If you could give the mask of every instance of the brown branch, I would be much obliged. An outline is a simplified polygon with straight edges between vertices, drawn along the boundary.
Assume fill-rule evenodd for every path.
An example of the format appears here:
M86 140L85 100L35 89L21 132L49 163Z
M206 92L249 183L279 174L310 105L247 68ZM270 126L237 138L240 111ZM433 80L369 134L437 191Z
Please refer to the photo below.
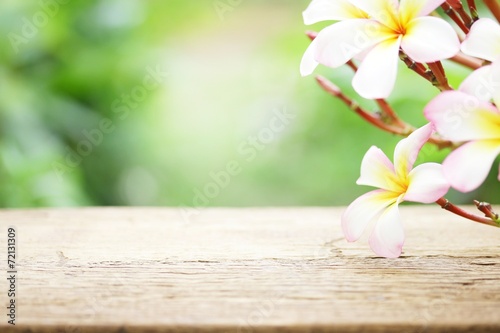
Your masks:
M378 128L390 133L400 135L407 135L403 129L399 127L396 127L386 123L377 115L367 111L360 106L359 104L348 97L335 85L330 81L322 76L316 76L316 80L323 89L331 95L339 99L353 111L360 116L365 120Z
M359 106L359 104L343 94L340 88L324 77L317 75L316 79L318 83L326 92L342 101L346 105L353 111L365 120L376 127L386 132L406 137L416 130L416 128L400 120L400 126L393 126L392 124L388 124L377 114L372 113ZM434 135L427 141L430 143L435 145L440 149L451 147L452 148L456 147L455 143L445 140L443 140Z
M496 0L484 0L485 5L487 6L490 11L497 20L499 23L500 21L500 3Z
M485 214L485 217L487 217L496 222L500 227L500 224L499 215L494 212L492 208L491 204L490 204L486 202L480 202L474 199L474 203L478 209L479 210Z
M448 15L457 25L466 35L469 31L469 29L462 19L460 18L452 7L449 3L446 2L441 5L446 15Z
M462 2L461 0L448 0L447 3L457 12L461 19L468 28L470 28L473 22L473 21L470 16L466 13L463 7Z
M469 68L475 70L483 66L483 61L482 61L478 59L464 54L460 52L458 54L453 57L448 60L450 60L457 63Z
M449 84L445 74L444 69L441 62L439 61L437 62L429 63L427 64L429 68L432 72L434 76L433 85L435 85L438 89L442 91L449 90L453 90L453 89Z
M355 72L357 72L358 68L356 64L351 60L350 59L347 63L348 66Z
M475 1L476 0L467 0L468 7L473 21L474 22L479 19L479 17L477 11L477 7Z
M428 143L434 144L438 149L450 148L453 150L460 146L454 142L448 140L444 140L434 134L428 139Z
M382 112L383 115L388 118L388 119L391 123L392 124L402 128L407 128L410 126L401 120L394 110L390 105L385 99L375 99L375 101L380 108Z
M430 76L425 67L425 66L420 63L418 63L409 58L404 52L400 51L399 55L401 60L406 64L409 69L413 71L426 80L432 83L432 76Z
M479 216L469 213L462 209L456 206L447 200L446 198L442 197L436 201L437 204L441 206L441 209L442 208L453 213L457 215L473 221L492 226L496 227L500 227L500 225L492 219Z
M390 105L385 99L375 99L375 101L381 110L382 115L382 119L384 122L388 121L392 125L405 129L410 126L403 121L402 121L397 114ZM355 73L358 69L357 65L351 60L346 63Z

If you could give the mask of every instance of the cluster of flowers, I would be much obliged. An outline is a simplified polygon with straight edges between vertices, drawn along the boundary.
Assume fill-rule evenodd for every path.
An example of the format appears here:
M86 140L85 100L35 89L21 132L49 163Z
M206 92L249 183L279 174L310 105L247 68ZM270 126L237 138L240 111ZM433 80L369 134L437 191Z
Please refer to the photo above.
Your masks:
M336 22L317 33L309 33L312 42L304 54L300 67L301 75L310 75L319 64L334 68L347 64L355 71L351 86L361 97L376 100L383 114L369 112L356 105L332 83L322 77L316 77L322 88L343 101L366 120L380 128L406 137L396 145L393 164L378 147L371 147L362 160L360 177L356 184L372 186L376 189L358 198L347 208L342 217L342 227L347 241L357 241L371 220L377 220L369 240L372 250L378 255L391 258L400 256L404 241L404 234L397 205L404 201L424 203L437 203L447 210L475 221L500 227L500 220L488 204L475 202L485 217L470 214L455 206L443 197L451 187L463 192L469 192L479 187L485 180L500 149L500 24L500 5L495 1L484 1L497 21L489 18L479 18L475 2L470 0L466 4L467 12L460 0L313 0L303 14L306 25L329 20ZM389 96L395 85L399 60L403 60L411 69L438 88L441 92L422 110L429 123L417 130L400 119L385 99ZM426 163L413 167L419 151L427 141L452 150L442 164ZM445 58L474 69L456 91L448 84L444 68L441 63ZM448 16L451 23L442 18L436 11L440 6Z

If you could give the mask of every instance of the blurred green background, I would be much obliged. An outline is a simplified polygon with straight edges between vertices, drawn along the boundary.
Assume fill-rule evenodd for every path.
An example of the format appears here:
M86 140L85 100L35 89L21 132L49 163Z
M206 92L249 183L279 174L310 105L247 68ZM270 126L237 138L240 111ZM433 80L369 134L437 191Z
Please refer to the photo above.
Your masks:
M309 1L180 0L152 1L130 0L75 1L66 0L26 1L2 0L0 7L1 54L0 73L0 207L17 207L103 205L233 206L312 205L345 205L368 189L355 185L362 156L371 145L379 145L390 157L398 138L371 127L318 87L313 76L301 78L298 70L301 57L308 44L301 16ZM402 65L395 91L389 99L403 118L417 125L425 124L421 109L437 91ZM458 202L470 202L472 198L499 202L500 190L496 178L497 162L486 184L478 191L465 195L451 193L449 197ZM322 67L317 72L329 77L349 95L355 97L350 84L352 73L346 68L334 70ZM425 148L420 161L441 161L445 154L430 146ZM454 85L469 72L446 62L451 81ZM369 109L376 110L375 104L358 100ZM325 24L311 27L318 30Z

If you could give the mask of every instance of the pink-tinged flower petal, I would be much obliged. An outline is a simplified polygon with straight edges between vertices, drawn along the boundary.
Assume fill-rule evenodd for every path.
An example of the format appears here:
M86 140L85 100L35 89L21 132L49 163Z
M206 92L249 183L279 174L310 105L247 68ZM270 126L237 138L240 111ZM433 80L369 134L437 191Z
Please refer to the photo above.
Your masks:
M345 238L350 242L356 241L362 234L369 222L385 208L395 202L398 198L398 194L382 190L374 190L359 197L348 206L341 218L342 227Z
M304 23L308 25L323 21L333 20L335 21L356 18L367 18L366 14L358 8L353 5L347 0L338 0L334 1L328 0L313 0L303 13Z
M369 53L369 52L377 45L373 46L364 50L360 53L356 55L353 59L359 61L361 63L366 57Z
M487 176L496 157L500 152L500 139L496 140L489 140L471 141L458 148L449 155L443 163L443 170L445 175L452 187L462 192L469 192L476 189L483 183Z
M397 20L396 19L398 15L399 2L396 0L372 0L368 1L364 0L350 0L351 3L365 12L375 19L393 30L397 30L398 28Z
M447 193L450 187L450 185L444 175L442 165L435 163L424 163L414 168L408 175L409 181L409 185L403 200L408 201L424 203L432 203L436 201Z
M363 97L368 99L385 98L389 96L393 89L396 80L399 57L399 49L401 41L401 36L397 39L390 39L382 42L375 46L365 57L353 79L352 86L357 93Z
M491 66L491 75L490 80L488 86L493 92L492 96L493 100L493 101L497 107L497 109L500 108L500 56Z
M398 201L385 210L378 220L374 229L369 239L370 246L376 254L388 258L398 258L401 254L405 238L403 228L400 220L400 216L398 206Z
M319 64L315 59L316 57L315 52L316 54L317 44L318 43L315 38L315 41L314 39L306 50L302 58L300 66L300 72L302 76L306 76L311 74Z
M489 101L493 98L493 93L492 88L494 84L492 81L493 77L492 68L491 64L480 68L472 72L460 85L459 90L470 95L474 96L480 100L485 101Z
M435 17L418 17L409 22L406 28L406 33L402 41L401 47L406 54L415 61L423 63L434 62L452 57L458 53L460 48L460 43L456 33L449 23L443 20Z
M481 101L475 97L459 91L448 91L442 93L435 98L425 107L424 112L425 117L434 124L437 132L441 134L444 138L454 141L466 141L484 139L494 139L500 136L499 130L500 114L496 108L489 103Z
M471 73L462 83L459 90L474 96L480 100L489 102L492 98L494 100L496 105L500 107L500 57L490 65L487 65L480 68Z
M474 23L469 33L461 46L462 52L472 56L491 61L493 61L500 56L500 25L491 19L487 18L482 18Z
M389 191L400 192L405 190L398 186L396 176L393 165L386 155L384 154L382 150L374 146L372 146L367 152L364 157L361 164L361 175L357 182L358 185L366 185L384 189Z
M382 33L386 30L382 25L374 21L365 19L352 19L336 23L320 31L313 42L313 49L314 59L323 65L335 68L345 64L349 60L364 50L372 47L381 41L388 38L387 34Z
M416 130L406 138L401 140L395 147L394 158L394 164L397 175L401 178L405 179L408 174L412 169L414 164L423 145L426 143L433 132L433 126L429 123Z
M446 0L401 0L399 9L400 13L402 19L408 21L408 19L414 18L420 16L425 16L429 14L441 5Z

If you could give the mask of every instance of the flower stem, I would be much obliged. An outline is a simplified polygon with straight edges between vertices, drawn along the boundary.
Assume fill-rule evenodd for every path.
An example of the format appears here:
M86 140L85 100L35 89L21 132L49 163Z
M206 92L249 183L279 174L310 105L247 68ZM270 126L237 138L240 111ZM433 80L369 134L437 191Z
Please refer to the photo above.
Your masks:
M385 99L376 99L375 102L377 103L381 110L384 117L388 118L389 122L393 125L403 128L407 128L410 126L407 124L399 118L394 110L390 105Z
M435 202L444 209L464 218L480 223L496 227L500 227L500 223L497 218L497 220L493 220L492 218L488 218L479 216L469 213L462 209L449 202L446 198L442 197Z
M480 202L474 199L474 203L478 209L479 210L485 214L485 216L489 218L494 221L500 226L500 222L499 215L494 212L492 208L491 204L490 204L486 202Z
M357 72L358 68L356 64L351 60L350 59L347 63L348 66L355 72Z
M401 135L407 135L402 128L390 125L384 122L381 117L375 114L371 113L364 109L356 102L351 99L341 92L340 88L339 88L330 81L322 76L316 76L316 79L320 86L327 92L340 100L352 110L357 114L370 123L378 128L390 133Z
M441 5L446 15L448 15L457 25L462 31L466 34L470 31L466 24L457 14L452 6L447 2L446 2Z
M427 64L434 76L433 81L433 85L434 85L439 89L442 91L448 90L452 90L454 89L450 86L446 77L444 69L441 62L439 61L437 62L429 63Z
M450 60L460 64L471 69L475 70L481 67L482 67L482 61L476 58L468 56L460 52L458 54L451 58L450 59Z
M375 99L375 103L376 102L380 108L382 116L382 120L389 123L390 125L394 125L403 129L405 129L412 126L407 124L399 118L395 111L385 99L379 98L380 99ZM348 60L347 65L354 71L352 72L357 73L358 67L352 60Z
M308 38L312 41L313 40L317 37L318 33L314 31L309 30L305 32L307 33L306 34Z
M382 120L386 121L390 124L404 129L410 126L400 119L394 110L390 105L385 99L375 99L375 101L381 109L382 116ZM355 73L358 69L357 65L350 59L347 64Z
M471 16L474 23L479 17L478 18L477 7L475 1L476 0L467 0L468 7L471 14Z
M457 12L461 19L467 27L469 29L472 25L473 21L470 16L466 13L463 7L462 2L461 0L448 0L447 3Z
M442 139L433 134L428 140L428 142L435 145L438 149L451 148L452 150L456 149L459 145L458 145L454 142Z
M426 80L432 83L432 76L430 76L426 69L424 65L420 63L418 63L409 58L405 53L401 51L399 55L401 60L406 64L408 68L412 70Z
M485 5L487 6L490 11L497 20L499 23L500 21L500 5L497 0L484 0Z
M380 129L389 133L406 137L416 130L413 126L399 119L399 122L397 126L393 124L388 124L380 115L372 113L362 108L359 104L343 94L340 88L324 77L317 75L316 79L318 83L326 92L340 100L358 115L371 124ZM444 140L434 135L429 138L428 142L435 145L440 149L457 147L453 141ZM392 109L388 103L384 100L378 100L381 104L378 105L382 108L382 106Z

